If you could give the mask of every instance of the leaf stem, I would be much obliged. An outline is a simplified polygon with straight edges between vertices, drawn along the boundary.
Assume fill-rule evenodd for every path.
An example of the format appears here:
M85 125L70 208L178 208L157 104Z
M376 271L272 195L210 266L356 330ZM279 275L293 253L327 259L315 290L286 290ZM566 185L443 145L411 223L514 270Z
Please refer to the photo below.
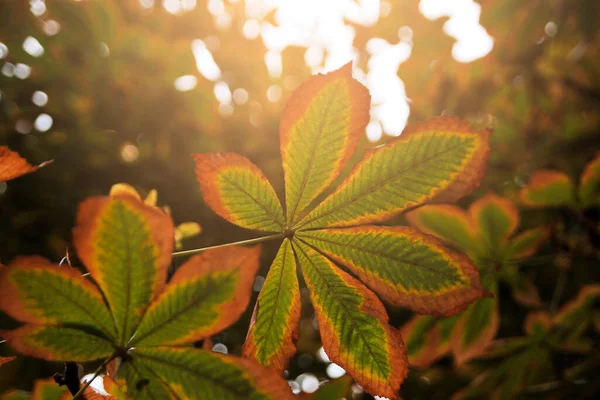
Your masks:
M100 374L113 359L117 357L117 353L114 353L103 362L97 369L91 379L86 382L73 397L73 400L77 400L78 399L83 398L84 393L85 391L91 384Z
M201 248L182 251L172 253L173 257L179 256L183 256L190 255L202 252L208 250L231 246L236 245L246 245L258 243L263 242L274 239L284 238L284 233L279 233L272 235L251 239L235 242L218 245Z

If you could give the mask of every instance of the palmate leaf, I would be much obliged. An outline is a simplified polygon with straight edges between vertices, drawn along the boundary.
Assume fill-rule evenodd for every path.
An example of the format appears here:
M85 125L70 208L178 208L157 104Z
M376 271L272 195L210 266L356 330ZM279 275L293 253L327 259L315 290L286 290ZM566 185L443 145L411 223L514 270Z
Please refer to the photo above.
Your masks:
M47 161L37 166L31 165L17 153L12 151L6 146L0 146L0 182L4 182L35 171L40 168L51 163L52 161Z
M74 230L76 250L100 288L70 268L54 266L38 257L18 259L8 267L0 269L0 309L26 324L14 330L0 332L7 343L20 353L49 360L82 362L105 358L119 358L120 363L111 364L110 373L115 374L126 389L128 398L174 398L205 399L246 397L260 399L283 399L292 397L287 382L252 361L214 354L207 350L193 349L192 344L230 326L247 307L252 291L253 277L258 267L260 247L250 248L233 247L209 250L187 261L166 285L166 268L170 263L173 239L173 223L167 215L133 196L120 194L114 197L88 199L80 206L78 224ZM120 285L121 293L104 287ZM130 287L117 283L123 279Z
M406 371L406 353L398 332L388 324L388 317L376 294L332 263L338 262L350 270L385 301L425 313L448 315L459 312L483 294L477 270L465 256L445 248L439 241L409 228L386 228L364 224L383 221L422 203L453 201L469 193L480 183L488 156L489 130L477 131L461 119L443 117L407 127L402 136L368 153L341 185L311 211L311 205L336 178L352 154L368 120L369 97L365 88L352 78L350 64L336 71L312 77L292 94L280 123L281 151L285 181L286 213L281 212L273 190L262 173L243 157L225 153L194 155L198 180L204 199L215 212L231 222L248 228L279 232L284 241L272 265L258 299L243 354L281 373L294 353L300 309L297 270L304 276L316 311L323 344L332 361L342 366L364 388L372 394L395 398ZM464 244L471 238L471 227L466 227Z

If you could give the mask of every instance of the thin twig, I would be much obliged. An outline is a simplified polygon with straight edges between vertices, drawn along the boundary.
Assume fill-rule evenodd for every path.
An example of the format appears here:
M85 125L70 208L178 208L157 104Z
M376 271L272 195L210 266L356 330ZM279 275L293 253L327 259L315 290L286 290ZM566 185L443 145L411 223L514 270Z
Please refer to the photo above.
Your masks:
M86 382L79 390L74 396L73 399L74 400L82 398L85 391L91 384L100 374L106 367L117 355L118 354L114 353L101 364L94 373L94 374L91 379Z
M276 234L252 239L235 242L201 248L182 251L172 253L173 257L179 256L183 256L190 255L198 253L205 251L229 246L238 245L245 245L263 242L274 239L283 238L285 234L281 233Z
M0 340L0 344L2 344L6 342L6 340Z

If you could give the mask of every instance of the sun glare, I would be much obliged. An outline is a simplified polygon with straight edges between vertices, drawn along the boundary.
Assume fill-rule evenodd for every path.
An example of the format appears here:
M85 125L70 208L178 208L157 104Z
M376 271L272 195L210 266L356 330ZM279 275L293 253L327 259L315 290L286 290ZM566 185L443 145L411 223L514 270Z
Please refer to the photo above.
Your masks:
M369 141L378 142L384 134L394 136L401 134L408 119L410 109L404 85L397 73L402 63L409 59L413 45L411 26L399 27L397 40L389 42L381 38L373 37L367 43L366 49L357 49L354 45L356 30L350 23L366 26L373 26L395 6L394 1L378 0L304 0L300 1L280 0L245 0L243 4L244 22L235 25L248 40L259 38L263 41L267 49L264 55L264 62L272 82L266 94L268 101L277 103L282 95L280 84L286 87L281 53L290 46L305 48L304 60L313 73L326 72L339 68L349 61L354 61L354 75L369 88L372 96L371 120L366 133ZM425 17L431 20L446 16L450 18L444 25L444 32L456 40L452 50L453 57L457 62L469 63L488 54L493 46L493 40L478 22L482 7L472 0L420 0L419 9ZM223 78L221 69L214 59L206 38L193 41L192 46L199 73L210 81L215 82L215 95L221 104L220 113L224 116L231 115L234 106L231 100L231 92ZM220 31L230 29L233 15L229 7L244 0L209 0L206 5ZM196 7L196 1L164 0L162 4L169 13L177 14ZM241 99L235 100L235 104L245 103L241 94ZM178 90L187 89L187 85L178 85ZM361 65L368 65L364 71L359 66L359 60ZM273 21L266 16L273 15Z

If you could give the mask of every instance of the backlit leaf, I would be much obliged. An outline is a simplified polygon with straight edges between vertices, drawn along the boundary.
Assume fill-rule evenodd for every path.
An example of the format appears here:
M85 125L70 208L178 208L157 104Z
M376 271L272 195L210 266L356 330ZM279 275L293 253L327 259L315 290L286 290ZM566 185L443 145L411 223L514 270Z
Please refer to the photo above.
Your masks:
M316 75L311 77L292 94L282 115L280 124L281 150L285 180L287 219L290 224L296 222L298 216L337 176L353 152L369 120L370 96L368 90L361 84L352 78L352 66L350 62L340 69L324 75Z
M12 151L6 146L0 146L0 182L4 182L35 171L40 168L51 163L53 161L47 161L37 166L29 164L24 158L20 157L18 153Z
M262 365L271 367L281 373L287 366L290 359L296 351L295 343L297 338L300 315L300 293L295 260L290 241L286 238L271 266L257 301L250 329L243 350L244 356L254 359Z
M116 329L113 323L112 318L97 287L87 279L82 277L79 271L65 266L61 267L51 265L48 261L35 257L24 257L15 261L7 268L0 270L0 309L19 321L40 324L78 324L102 332L109 337L116 337Z
M175 347L143 348L132 350L133 360L125 362L122 366L131 371L126 374L128 395L138 398L160 399L165 398L188 399L224 399L281 400L293 398L287 382L281 378L275 377L272 371L258 365L250 360L236 358L200 349Z
M422 231L436 236L441 238L445 241L452 244L463 251L469 251L476 247L478 242L474 228L465 211L455 206L447 205L427 205L416 209L407 213L406 217L410 223L418 228Z
M593 160L586 165L581 175L578 192L580 200L584 206L591 206L600 203L600 153Z
M440 358L446 355L450 352L452 335L456 322L462 317L459 315L442 319L429 316L421 316L417 315L401 328L401 332L407 347L409 363L416 366L423 367L427 367Z
M565 304L553 318L554 323L564 326L571 326L577 324L587 318L591 318L590 312L596 303L600 298L600 284L589 284L591 285L586 285L581 288L576 298Z
M73 231L75 246L80 257L105 295L117 327L120 345L124 345L131 337L149 303L163 288L173 246L174 228L170 218L160 210L146 205L129 197L89 198L81 204L78 215L77 224Z
M495 250L499 249L503 249L508 239L517 229L519 222L519 216L518 211L512 202L493 193L490 193L485 196L475 201L469 209L469 214L475 228L488 247Z
M528 185L523 188L519 194L521 202L526 205L534 207L555 206L564 206L573 205L575 201L574 196L574 185L570 178L565 174L561 172L549 170L538 170L533 175Z
M0 331L0 336L4 338L10 346L21 354L53 361L68 361L81 362L90 361L109 356L114 352L114 346L107 339L88 333L80 329L48 325L25 325L12 331Z
M0 356L0 366L1 366L10 362L14 361L16 358L16 356L4 357Z
M469 360L482 354L492 341L496 335L499 325L499 318L498 303L495 298L486 297L478 300L468 308L458 321L454 329L452 349L457 364L460 365ZM488 283L484 286L493 294L497 294L497 282L488 277Z
M390 398L397 398L397 392L401 383L407 375L407 360L406 351L399 332L388 324L388 318L384 306L375 295L357 280L335 266L331 261L304 244L293 245L315 310L324 349L331 360L343 368L369 393Z
M298 237L321 251L341 264L345 265L373 290L389 303L410 308L420 313L435 315L451 315L461 311L470 303L482 295L478 270L466 256L448 249L436 238L421 233L413 228L396 227L362 226L354 228L333 229L299 232Z
M467 123L456 118L440 117L407 128L403 134L386 145L371 150L337 189L299 223L298 227L307 228L346 226L383 221L414 206L429 202L447 202L454 201L469 193L478 186L484 172L489 150L489 131L476 131Z
M68 390L66 386L58 386L54 379L40 379L35 382L34 386L30 400L58 400L64 398L60 396L64 396L69 399L73 397ZM87 398L84 400L93 400Z
M178 269L165 289L147 310L130 344L137 346L171 345L191 343L222 331L238 319L245 310L249 302L255 275L259 265L260 247L249 248L239 247L209 250L193 257Z
M511 240L508 250L509 257L513 259L521 259L529 257L535 253L539 247L541 245L547 240L549 233L549 229L546 227L538 227L521 232Z
M274 190L268 180L258 168L246 158L234 153L210 153L208 154L195 154L196 174L204 200L217 214L230 222L245 228L271 232L279 232L283 230L285 223L281 206Z

